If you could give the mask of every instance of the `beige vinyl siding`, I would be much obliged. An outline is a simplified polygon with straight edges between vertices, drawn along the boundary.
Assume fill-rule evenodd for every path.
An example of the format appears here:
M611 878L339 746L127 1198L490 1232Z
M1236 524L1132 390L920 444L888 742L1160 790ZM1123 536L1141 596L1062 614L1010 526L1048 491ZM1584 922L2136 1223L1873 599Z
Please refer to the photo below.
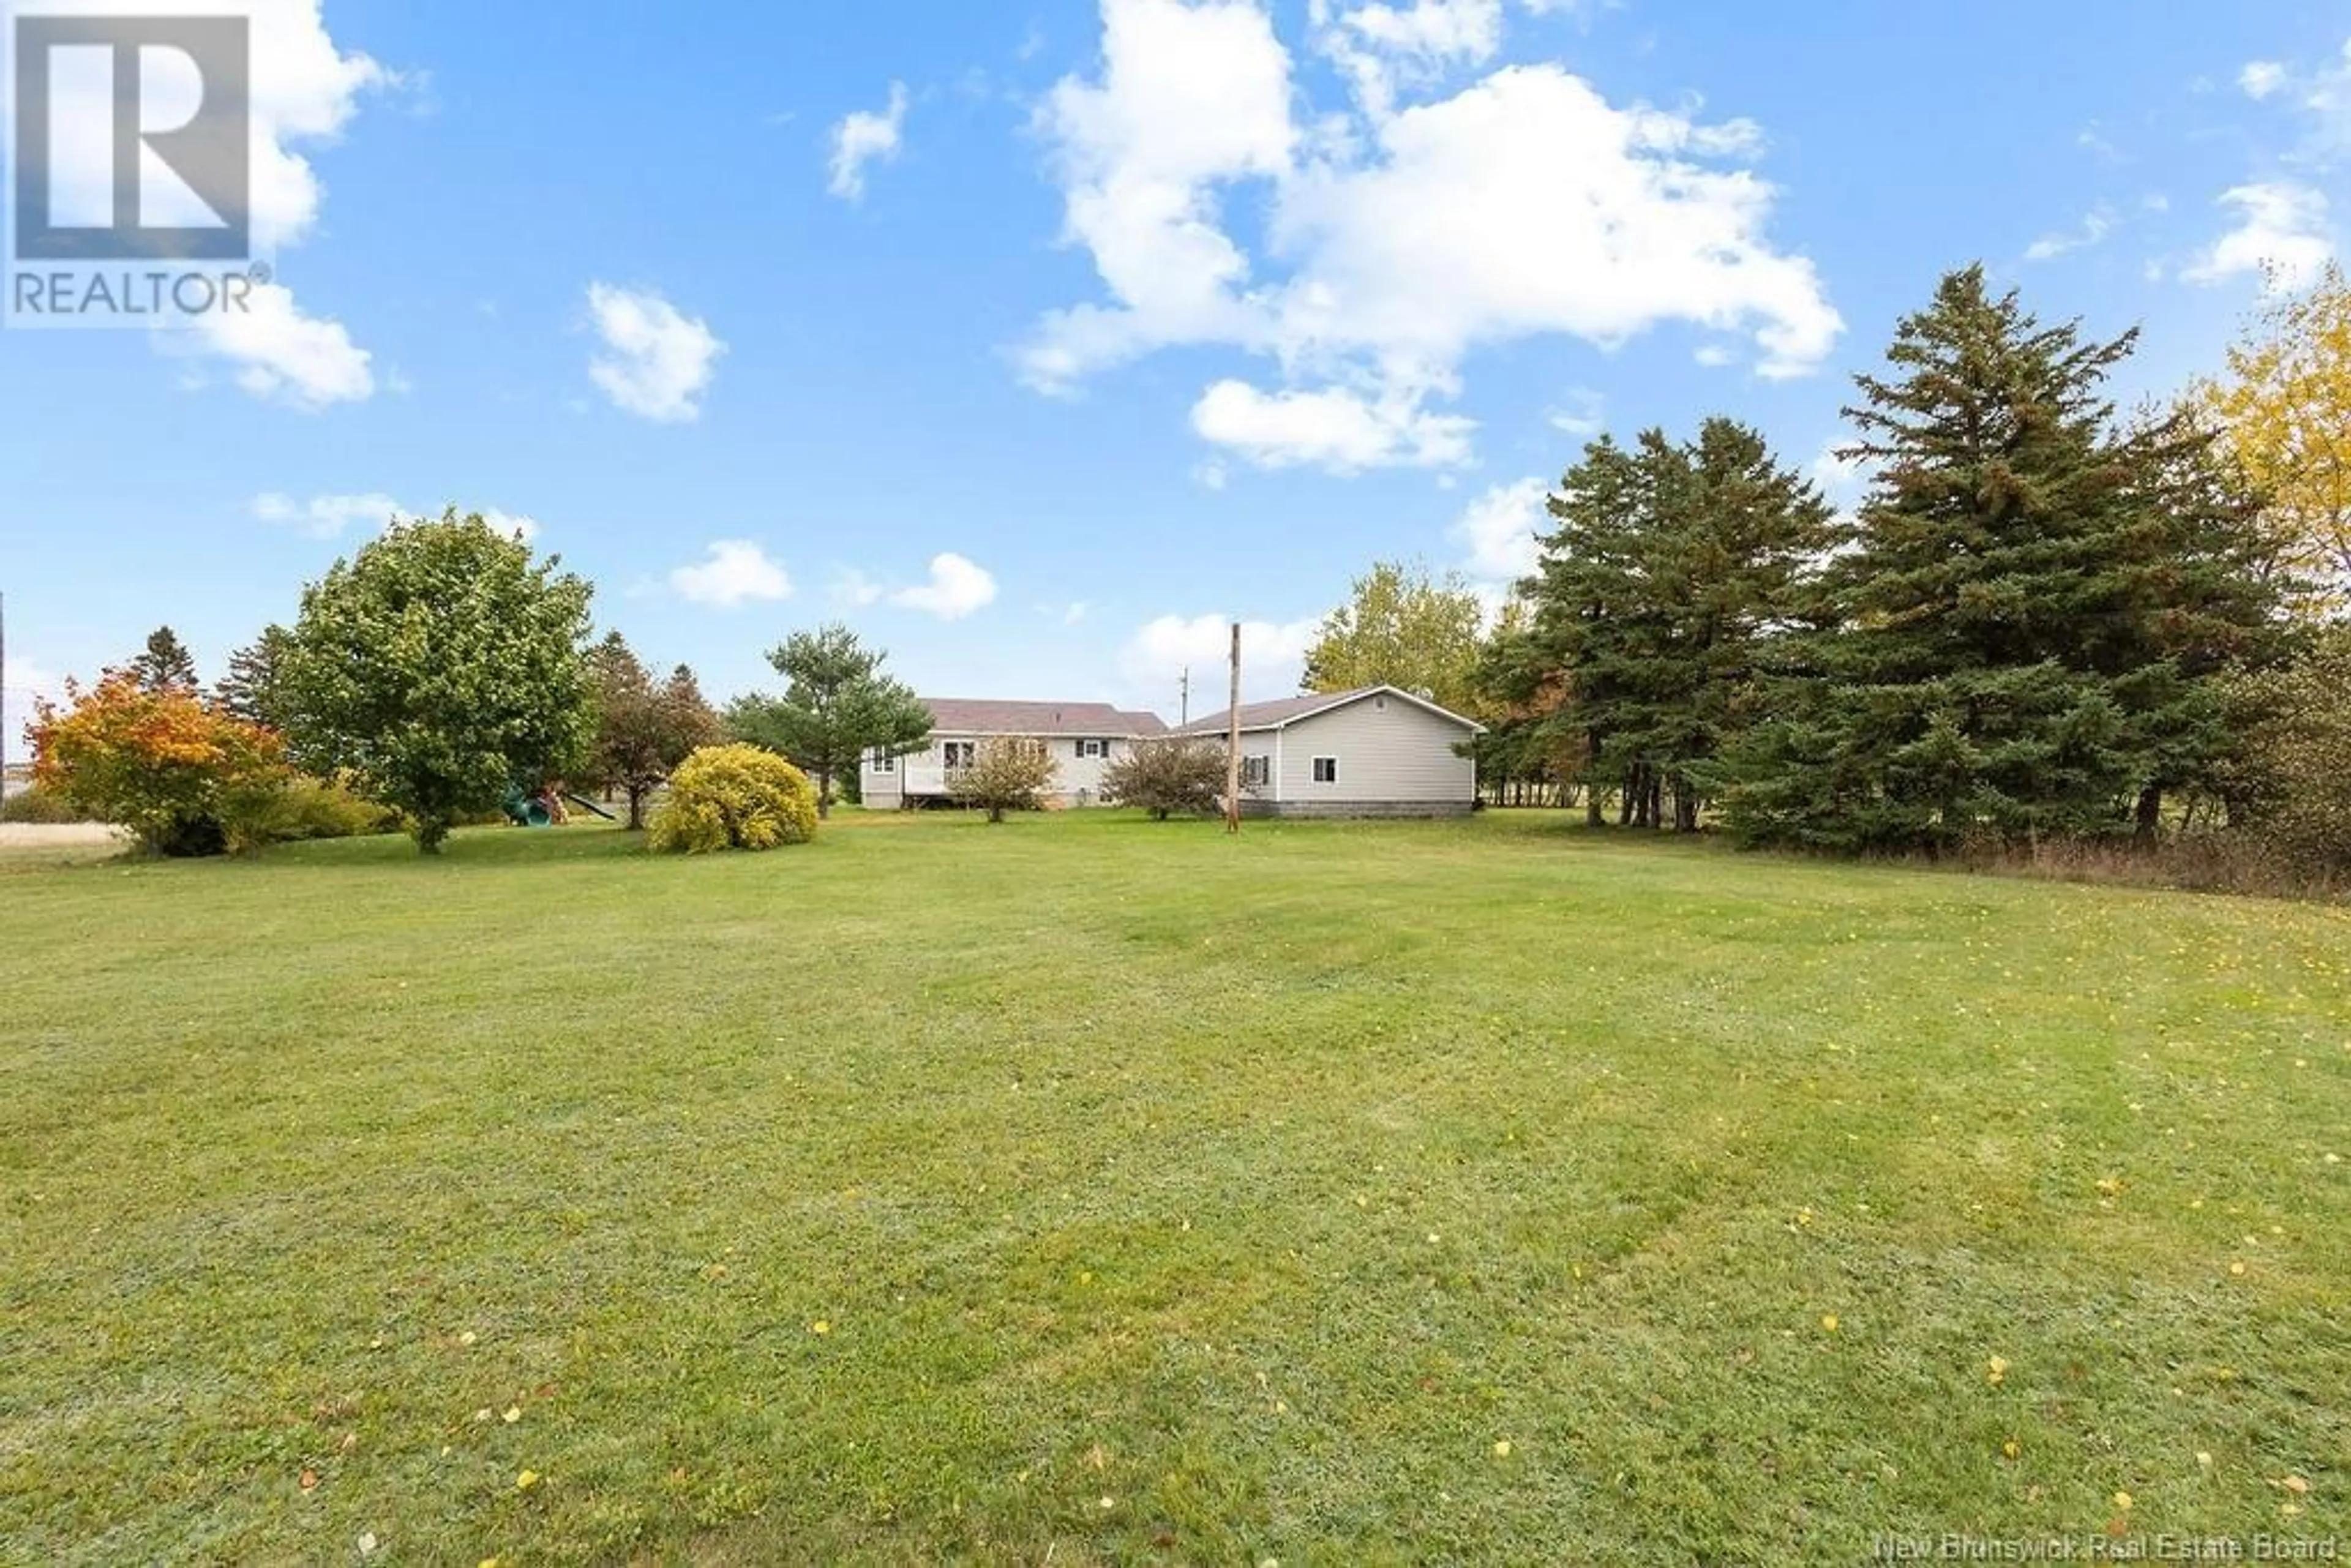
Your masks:
M1090 803L1100 799L1102 773L1133 742L1123 737L1082 737L1110 741L1108 757L1081 758L1078 755L1081 737L1048 737L1044 741L1057 766L1050 790L1066 800L1075 801L1081 797Z
M937 731L925 749L897 758L895 774L883 774L869 760L862 765L861 780L872 803L897 804L907 791L917 797L945 795L947 786L945 746L949 741L984 746L993 737ZM1103 770L1136 742L1132 737L1114 736L1080 737L1055 736L1040 737L1056 764L1049 793L1073 803L1082 795L1089 803L1100 798ZM1109 740L1109 757L1080 758L1080 738Z
M1475 766L1472 759L1456 755L1452 747L1472 737L1470 729L1397 696L1375 695L1288 725L1280 732L1276 755L1278 789L1263 792L1281 803L1408 802L1468 802L1475 798ZM1337 781L1319 784L1312 779L1315 758L1337 758Z

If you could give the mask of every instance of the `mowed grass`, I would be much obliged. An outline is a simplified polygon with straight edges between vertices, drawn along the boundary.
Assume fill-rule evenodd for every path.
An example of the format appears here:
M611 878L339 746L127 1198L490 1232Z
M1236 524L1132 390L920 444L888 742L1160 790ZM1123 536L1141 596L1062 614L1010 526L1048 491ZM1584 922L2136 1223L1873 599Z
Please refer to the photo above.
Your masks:
M1123 815L839 820L810 847L759 856L660 860L606 830L462 833L435 862L392 841L309 845L254 862L36 868L0 880L0 1557L11 1562L247 1561L379 1561L1854 1562L1880 1537L2337 1536L2351 1509L2351 915L2330 908L1772 861L1499 812L1457 825L1154 824Z

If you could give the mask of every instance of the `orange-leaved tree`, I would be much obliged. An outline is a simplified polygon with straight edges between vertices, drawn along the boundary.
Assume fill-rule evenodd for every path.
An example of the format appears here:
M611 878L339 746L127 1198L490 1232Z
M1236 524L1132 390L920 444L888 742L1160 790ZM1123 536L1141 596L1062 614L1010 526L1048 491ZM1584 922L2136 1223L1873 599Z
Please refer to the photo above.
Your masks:
M129 828L149 850L168 854L204 854L258 846L270 809L289 775L277 733L215 708L186 688L148 689L131 670L109 670L95 687L85 689L68 682L67 706L41 702L29 732L36 751L35 779L38 787L100 819Z

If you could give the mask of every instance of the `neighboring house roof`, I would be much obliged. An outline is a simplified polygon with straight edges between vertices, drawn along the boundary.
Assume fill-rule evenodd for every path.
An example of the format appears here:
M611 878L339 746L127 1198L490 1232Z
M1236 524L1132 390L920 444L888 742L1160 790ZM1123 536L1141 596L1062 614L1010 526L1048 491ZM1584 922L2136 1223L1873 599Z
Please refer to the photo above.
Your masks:
M1334 693L1321 693L1242 706L1238 711L1242 731L1274 730L1377 695L1394 696L1466 728L1482 732L1484 726L1444 708L1428 700L1392 685L1379 685ZM1178 729L1177 734L1217 735L1227 733L1230 727L1230 709L1216 716L1193 721Z
M958 735L1115 737L1154 736L1165 733L1167 727L1155 713L1117 709L1105 703L924 698L923 705L932 713L934 732Z

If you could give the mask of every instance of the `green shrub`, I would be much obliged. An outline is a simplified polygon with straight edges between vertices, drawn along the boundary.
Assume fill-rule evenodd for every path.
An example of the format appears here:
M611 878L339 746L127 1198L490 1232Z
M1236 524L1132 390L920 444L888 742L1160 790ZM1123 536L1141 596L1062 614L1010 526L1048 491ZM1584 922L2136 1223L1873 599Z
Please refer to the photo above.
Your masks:
M7 798L0 806L0 822L51 825L78 823L90 820L87 812L56 794L33 786Z
M2238 727L2245 749L2239 790L2241 821L2281 860L2297 865L2308 878L2340 880L2351 873L2351 627L2336 626L2321 633L2294 663L2244 678L2236 686Z
M403 824L397 810L360 798L340 782L303 777L287 784L271 805L261 829L266 841L283 842L366 836L399 831Z
M747 743L702 747L690 755L670 776L667 797L651 820L648 842L656 851L695 853L729 849L764 850L810 841L815 832L818 814L815 789L803 772L773 753Z
M1132 742L1102 773L1102 794L1107 800L1145 810L1154 820L1165 821L1176 812L1210 816L1221 812L1228 766L1222 747L1214 742L1180 737Z

